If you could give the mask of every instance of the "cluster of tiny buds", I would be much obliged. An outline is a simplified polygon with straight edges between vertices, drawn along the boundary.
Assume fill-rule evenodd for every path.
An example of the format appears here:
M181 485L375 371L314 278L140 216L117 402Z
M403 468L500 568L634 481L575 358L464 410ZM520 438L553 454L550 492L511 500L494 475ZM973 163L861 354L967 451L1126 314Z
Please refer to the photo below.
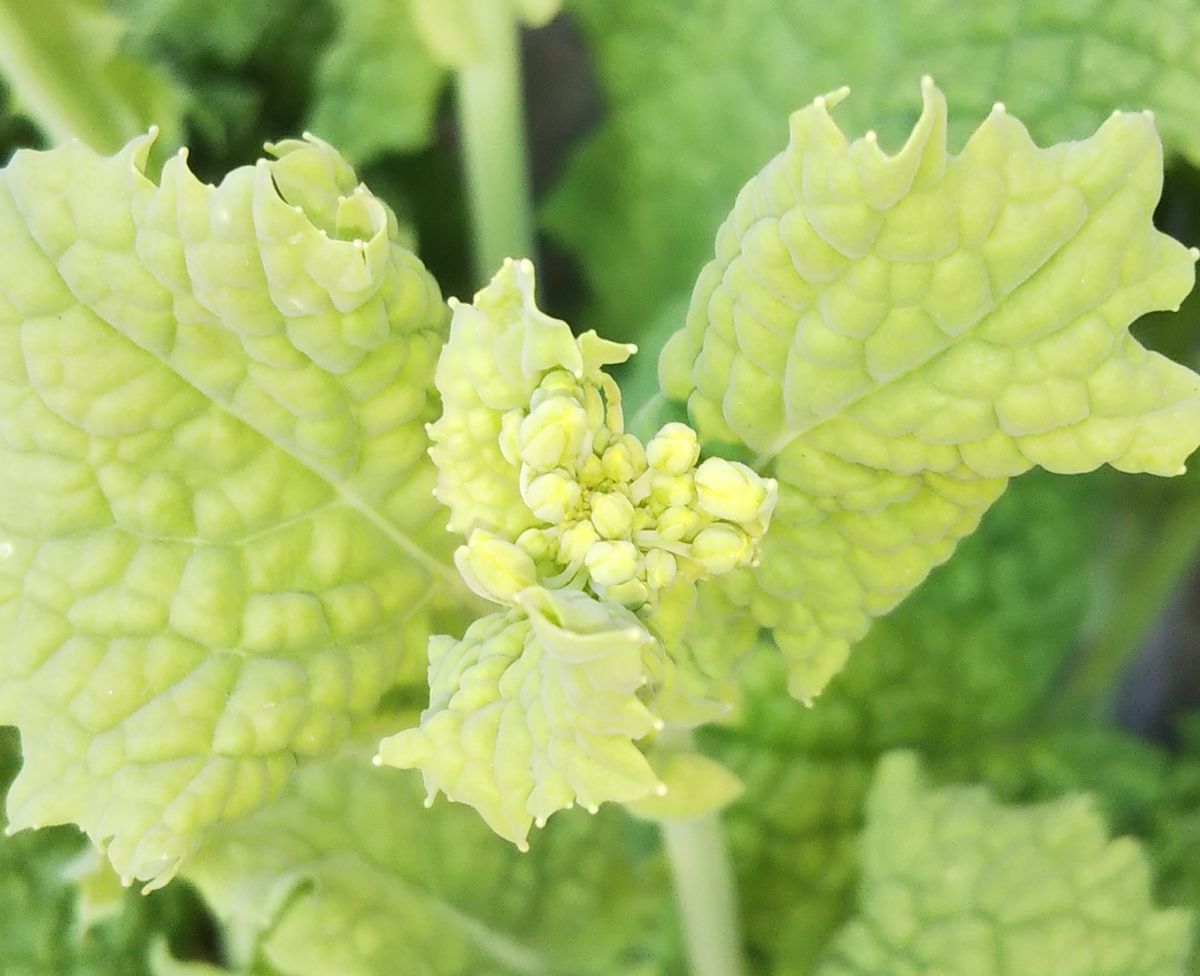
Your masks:
M654 604L660 591L679 578L695 581L757 563L762 538L775 505L777 486L743 464L712 457L700 462L700 446L694 430L681 423L668 423L645 445L624 430L619 389L607 374L600 373L597 382L582 380L562 369L546 373L526 410L514 410L503 416L500 445L504 457L519 467L521 496L538 523L511 540L476 529L455 556L460 573L478 594L500 603L512 603L518 593L532 585L584 588L600 598L637 610Z

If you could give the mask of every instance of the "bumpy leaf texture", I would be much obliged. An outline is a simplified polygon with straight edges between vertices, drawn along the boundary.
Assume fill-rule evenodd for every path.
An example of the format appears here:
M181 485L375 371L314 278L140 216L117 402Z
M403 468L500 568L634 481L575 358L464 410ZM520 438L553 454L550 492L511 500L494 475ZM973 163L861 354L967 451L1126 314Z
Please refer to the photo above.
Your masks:
M580 22L596 56L608 103L608 119L576 158L546 215L550 229L580 255L598 305L589 325L616 339L636 338L633 325L689 290L733 195L782 142L777 121L814 94L848 83L856 95L843 109L850 131L877 128L885 145L898 146L919 104L916 82L927 73L943 84L958 117L950 122L950 145L956 150L997 99L1026 122L1039 144L1082 138L1095 129L1114 108L1155 110L1168 150L1200 162L1200 11L1191 0L1052 0L1035 3L1007 0L974 5L945 0L847 2L840 0L571 0L566 7Z
M381 743L379 763L422 770L431 803L439 791L476 808L494 831L526 850L530 826L544 827L553 812L579 804L595 813L601 803L641 799L659 788L659 780L635 742L653 731L657 720L638 695L645 684L643 657L655 643L650 633L623 607L601 603L580 592L531 588L522 595L520 609L488 615L472 624L461 641L438 635L430 643L430 703L418 728L403 731Z
M419 655L435 579L459 592L446 558L423 425L434 409L429 384L446 321L438 289L415 257L394 243L395 219L326 144L290 142L273 148L276 159L234 171L216 188L193 178L182 154L168 161L157 186L141 172L150 142L143 138L105 159L76 143L48 153L19 152L0 176L0 697L0 721L20 728L25 764L8 797L10 829L74 821L103 846L122 878L164 882L210 823L243 815L277 792L300 758L330 750L393 682L406 643Z
M1146 311L1177 307L1193 285L1195 253L1154 229L1150 219L1161 189L1161 146L1148 115L1114 113L1091 139L1039 150L1019 122L997 105L956 156L946 155L946 107L940 92L925 78L925 109L901 152L888 157L871 134L849 143L828 112L845 94L821 97L792 117L790 145L745 186L717 238L716 255L698 279L685 329L671 337L659 365L666 394L686 403L704 441L743 445L757 470L779 479L779 502L760 566L711 583L767 629L792 665L791 691L806 700L820 692L875 617L890 611L969 532L1012 477L1035 467L1076 474L1107 463L1123 471L1176 475L1200 440L1200 376L1144 348L1127 333L1131 322Z
M414 976L539 973L592 974L653 972L647 961L661 957L660 935L669 928L670 898L665 871L644 828L607 811L594 818L555 820L530 853L522 854L487 829L472 811L444 804L425 811L413 776L373 770L363 755L352 755L305 766L281 800L241 822L217 827L185 870L231 927L238 956L258 955L284 976L391 976L399 970Z
M1008 808L996 805L982 788L926 789L911 754L894 754L881 761L869 799L867 827L861 844L864 867L858 914L836 937L817 976L896 976L918 972L960 976L1015 976L1038 972L1069 976L1181 976L1186 970L1191 919L1184 911L1155 911L1151 900L1149 872L1140 846L1127 839L1108 842L1106 829L1087 798L1073 797L1034 807Z

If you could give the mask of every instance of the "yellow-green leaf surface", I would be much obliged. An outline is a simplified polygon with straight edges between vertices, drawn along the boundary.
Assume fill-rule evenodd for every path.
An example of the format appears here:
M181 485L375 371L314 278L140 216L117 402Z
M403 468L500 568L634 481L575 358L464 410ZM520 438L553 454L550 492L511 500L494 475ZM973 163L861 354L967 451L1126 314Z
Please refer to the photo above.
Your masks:
M123 879L166 880L211 823L243 816L277 792L299 760L332 748L392 683L404 652L420 657L427 632L424 608L436 585L458 589L447 555L423 426L435 409L430 380L446 322L437 286L414 256L394 243L396 220L331 148L317 141L273 146L275 159L235 170L214 188L191 176L182 153L168 161L157 186L142 174L150 140L142 138L106 159L75 143L47 153L19 152L0 176L0 720L20 727L25 764L7 799L11 829L74 821L103 846Z
M1183 911L1156 910L1151 900L1151 878L1141 847L1127 839L1109 842L1105 826L1085 796L1024 808L1001 807L981 788L926 788L911 754L894 754L881 761L868 803L868 822L861 846L864 868L856 915L835 938L817 976L904 976L922 972L943 976L1029 976L1038 972L1060 976L1182 976L1186 970L1191 917Z
M378 763L422 770L431 803L439 792L476 808L492 829L525 850L531 825L544 826L551 814L578 804L595 813L601 803L642 799L663 788L635 741L652 732L657 721L637 695L646 683L644 658L659 645L631 612L574 590L552 591L534 587L523 592L516 610L489 615L474 623L461 641L435 636L430 645L430 703L419 728L403 731L381 743Z
M216 828L185 870L230 928L229 948L236 961L265 960L273 973L291 976L488 976L531 974L652 976L670 923L671 903L665 870L647 829L610 810L595 817L556 818L530 852L522 854L491 832L471 810L443 803L424 810L414 776L372 768L364 755L350 755L307 765L280 799L246 820Z
M877 129L886 148L899 147L920 106L918 80L929 73L943 85L956 114L950 121L950 148L957 150L994 102L1002 99L1041 145L1088 136L1114 109L1154 110L1168 150L1200 162L1200 7L1192 0L991 0L974 4L951 0L688 0L570 0L565 8L576 17L596 58L607 109L606 119L574 159L547 212L548 226L578 254L596 303L586 324L615 339L637 338L645 321L689 290L736 191L785 141L778 121L817 94L847 84L856 95L841 111L848 132Z
M946 154L946 102L926 78L923 113L901 151L887 156L871 134L849 143L828 112L846 92L819 98L792 117L790 145L746 185L717 237L716 256L698 279L685 329L671 338L659 364L665 392L686 404L705 442L743 444L757 470L779 480L779 502L759 566L713 583L771 633L792 666L791 691L806 700L819 693L874 617L889 611L949 554L1013 477L1035 466L1070 474L1109 464L1123 471L1176 475L1200 440L1200 376L1138 345L1127 329L1145 311L1176 308L1193 285L1195 254L1154 229L1150 219L1161 190L1161 147L1150 116L1115 112L1090 140L1043 148L998 104L956 155Z

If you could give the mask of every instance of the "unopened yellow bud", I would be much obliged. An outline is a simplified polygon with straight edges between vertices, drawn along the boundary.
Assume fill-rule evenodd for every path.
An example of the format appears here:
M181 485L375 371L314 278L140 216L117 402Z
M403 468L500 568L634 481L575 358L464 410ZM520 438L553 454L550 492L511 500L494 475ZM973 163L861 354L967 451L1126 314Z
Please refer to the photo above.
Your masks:
M618 484L623 484L633 481L646 470L645 450L638 439L632 435L626 434L616 440L603 454L602 462L605 475L608 479Z
M716 524L703 529L692 542L691 558L708 575L716 575L727 572L750 561L753 551L749 537L741 530L731 525L723 524Z
M663 426L646 447L646 457L650 466L667 474L680 475L692 468L696 464L700 449L697 436L694 430L685 424L674 422Z
M591 520L600 536L605 539L629 538L633 530L634 518L634 508L626 496L618 492L598 492L591 496Z
M646 583L638 579L631 579L617 584L597 587L599 596L605 600L621 604L632 609L642 606L650 598L650 592Z
M578 562L582 562L593 545L600 541L599 536L592 522L584 520L579 522L564 530L559 538L558 557L559 562L568 565Z
M516 545L528 554L535 562L547 558L550 554L550 541L547 537L547 530L531 528L521 533L516 540Z
M586 409L588 426L593 430L597 431L605 425L606 409L602 395L597 387L587 383L584 387L584 405Z
M570 465L575 461L586 433L586 413L578 402L568 396L554 396L545 400L520 423L519 439L520 461L539 473Z
M690 472L680 474L655 474L651 481L650 499L652 504L662 508L679 507L689 505L695 497L693 478Z
M553 524L565 522L568 513L577 505L581 494L580 485L564 472L556 470L529 479L522 487L522 497L533 514L540 520Z
M498 440L500 450L502 455L510 464L517 465L521 464L520 453L519 431L524 414L520 409L514 409L505 413L501 420L501 428Z
M696 471L694 481L698 504L702 510L716 518L736 523L746 523L762 519L767 503L772 494L768 482L744 464L713 457L705 460Z
M658 518L656 528L659 535L664 539L671 542L690 541L701 528L706 520L696 511L685 506L680 506L666 509Z
M637 574L639 566L639 552L631 541L599 541L588 550L585 558L585 565L593 579L602 586L612 586L634 578Z
M577 477L580 483L589 487L594 487L600 484L604 479L603 467L600 459L593 454L589 454L579 466L577 472Z
M484 598L503 604L511 604L517 594L535 583L536 573L534 563L527 552L513 544L482 530L474 530L465 545L455 551L455 563L461 575L471 589Z
M661 549L653 549L645 554L644 559L646 574L646 581L650 588L657 590L669 585L674 579L677 573L677 563L673 554Z
M574 398L578 395L579 384L575 377L569 372L561 369L556 369L546 374L530 398L530 410L536 410L545 400L562 395Z

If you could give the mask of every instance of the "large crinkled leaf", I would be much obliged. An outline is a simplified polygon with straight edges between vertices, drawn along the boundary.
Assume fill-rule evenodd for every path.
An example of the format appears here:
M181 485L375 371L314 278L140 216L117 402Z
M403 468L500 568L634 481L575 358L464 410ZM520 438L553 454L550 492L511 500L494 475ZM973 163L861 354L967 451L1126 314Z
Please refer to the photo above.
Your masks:
M735 192L783 143L778 121L820 92L848 83L856 95L844 109L849 130L877 129L887 146L898 145L919 105L916 82L927 73L939 80L959 115L951 123L951 146L956 149L997 99L1026 122L1039 144L1085 137L1115 108L1155 110L1168 149L1200 162L1200 11L1191 0L1054 0L1050 2L926 0L898 3L888 0L738 0L572 0L566 7L578 18L596 54L607 97L609 117L575 160L547 213L549 228L580 256L598 305L589 325L616 339L636 338L636 325L690 287Z
M531 825L544 826L552 813L579 804L594 813L602 802L640 800L663 787L636 742L661 725L638 695L647 683L643 658L659 645L634 614L622 607L600 602L576 590L553 591L532 587L518 596L519 608L483 617L470 627L461 641L439 635L430 643L430 703L419 725L382 741L378 763L422 770L430 802L441 791L453 800L474 806L493 830L525 850Z
M460 592L447 555L423 426L435 409L429 382L446 321L437 287L414 256L394 243L395 219L325 144L288 142L273 149L278 159L235 170L216 188L193 178L182 154L169 160L157 186L141 173L149 142L140 138L112 159L98 157L78 143L47 153L19 152L0 177L0 695L0 720L20 727L26 763L9 796L10 829L73 821L103 845L122 878L164 881L212 822L242 816L277 792L300 758L328 751L393 682L403 654L419 655L428 631L423 609L437 586Z
M1191 919L1186 911L1154 909L1149 871L1142 849L1130 839L1108 842L1107 830L1088 798L1076 796L1029 808L999 807L983 789L955 787L931 790L922 783L914 756L896 753L881 762L870 795L862 852L864 867L856 916L838 933L817 972L818 976L899 976L917 972L962 976L1025 976L1034 972L1064 976L1181 976L1186 970Z
M725 814L737 873L748 948L753 957L775 960L774 976L808 976L828 936L847 916L858 871L856 844L872 768L883 751L903 747L918 748L932 769L973 776L981 757L999 749L1019 763L1020 750L1011 745L1035 722L1077 644L1088 609L1100 522L1109 500L1096 475L1069 480L1036 471L1016 481L984 518L978 531L905 602L871 629L839 676L811 709L803 709L785 692L783 663L774 652L763 652L738 674L745 700L735 722L702 730L700 738L707 751L730 767L745 782L746 794ZM715 656L723 652L719 642L738 639L721 619L733 611L719 604L707 612Z
M489 831L471 811L443 803L424 810L414 777L371 768L362 755L306 765L281 799L248 819L216 829L185 870L231 927L234 952L246 959L257 953L283 976L362 976L555 973L568 974L651 973L648 954L669 927L670 901L665 873L645 829L614 813L555 821L530 853L522 854Z
M819 693L874 618L890 610L971 531L1010 478L1036 465L1061 474L1086 471L1106 463L1121 470L1176 476L1200 439L1200 376L1140 346L1127 330L1145 311L1177 307L1193 284L1195 254L1154 229L1150 219L1161 188L1161 146L1148 115L1115 113L1089 140L1039 150L1022 125L998 105L955 156L946 155L946 102L927 78L924 111L902 151L888 157L871 135L849 144L827 111L845 94L819 99L792 117L790 145L744 188L717 238L716 256L699 277L685 329L673 336L659 361L664 390L687 405L703 440L745 445L756 469L779 480L779 503L759 568L714 583L769 630L792 666L792 692L805 700Z

